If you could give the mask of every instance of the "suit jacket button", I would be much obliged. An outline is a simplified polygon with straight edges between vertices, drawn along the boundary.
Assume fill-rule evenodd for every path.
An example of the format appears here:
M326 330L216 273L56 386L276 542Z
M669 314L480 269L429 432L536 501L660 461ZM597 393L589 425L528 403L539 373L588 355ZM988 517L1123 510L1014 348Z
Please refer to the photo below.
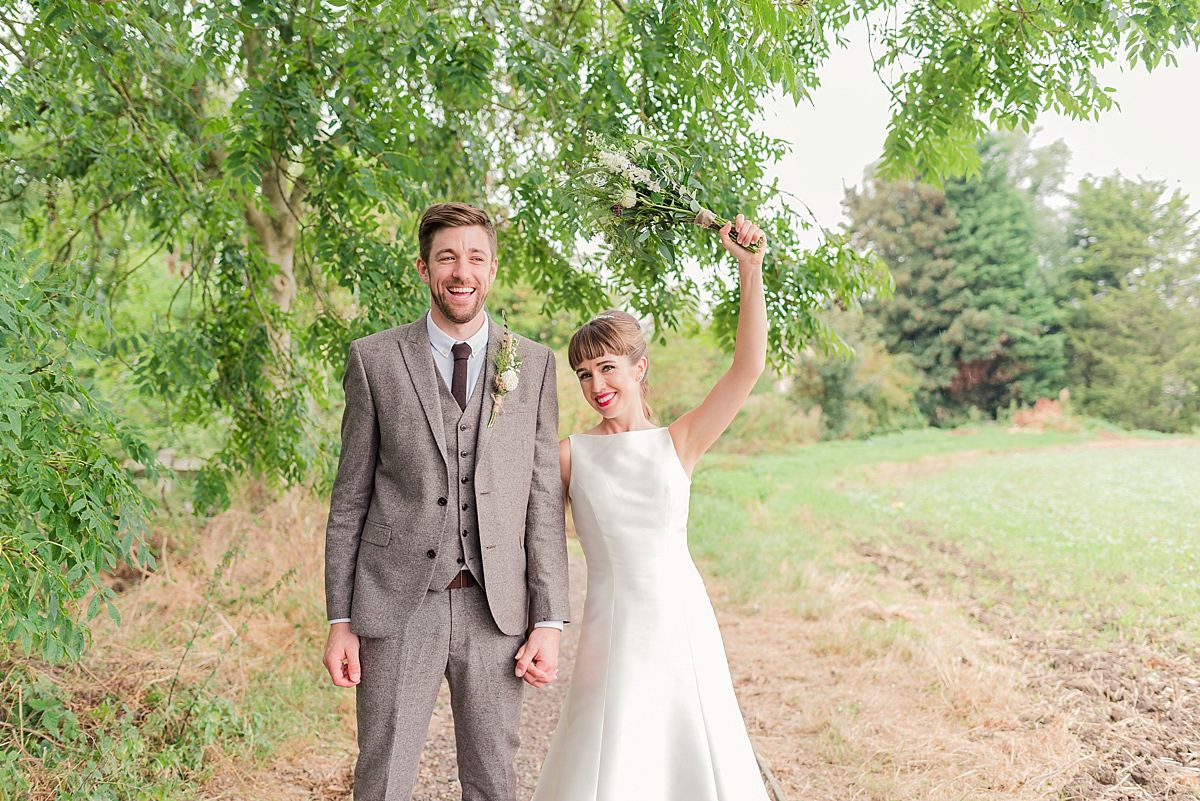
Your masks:
M436 551L433 549L431 549L427 551L427 557L431 559L437 558L436 557Z
M468 426L464 424L460 425L459 429L460 431L464 431L468 430Z
M444 497L440 497L437 502L439 506L446 506L448 503L447 499Z

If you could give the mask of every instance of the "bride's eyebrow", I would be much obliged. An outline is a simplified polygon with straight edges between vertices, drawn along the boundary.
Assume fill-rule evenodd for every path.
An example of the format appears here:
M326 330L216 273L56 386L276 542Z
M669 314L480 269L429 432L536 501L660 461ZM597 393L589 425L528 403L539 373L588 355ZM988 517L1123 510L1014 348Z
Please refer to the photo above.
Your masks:
M616 364L615 360L607 359L596 363L597 367L603 366L609 364ZM575 369L576 374L587 371L586 367L581 366Z

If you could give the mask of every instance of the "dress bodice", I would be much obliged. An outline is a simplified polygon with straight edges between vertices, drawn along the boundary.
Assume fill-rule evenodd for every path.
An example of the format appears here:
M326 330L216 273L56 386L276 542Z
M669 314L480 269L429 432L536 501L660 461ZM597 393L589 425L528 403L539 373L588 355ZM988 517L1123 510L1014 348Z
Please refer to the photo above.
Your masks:
M574 435L570 438L572 455L569 493L577 534L584 549L590 572L607 564L617 569L640 567L640 572L655 572L680 559L690 560L687 550L687 523L691 482L679 460L669 430L665 427L607 435Z

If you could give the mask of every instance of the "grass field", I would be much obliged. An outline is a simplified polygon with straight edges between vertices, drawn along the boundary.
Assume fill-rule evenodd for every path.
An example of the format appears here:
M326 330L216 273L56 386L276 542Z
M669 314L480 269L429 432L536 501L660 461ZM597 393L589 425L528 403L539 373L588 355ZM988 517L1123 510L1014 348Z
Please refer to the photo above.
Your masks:
M932 430L891 435L866 442L837 442L806 446L790 454L712 458L697 473L693 498L693 551L715 574L732 580L744 601L757 593L796 589L804 562L814 560L826 567L840 565L855 548L922 544L930 548L951 546L965 559L988 568L968 578L993 596L1006 592L1016 604L1051 604L1082 616L1077 623L1094 629L1093 618L1102 617L1125 637L1138 628L1162 635L1200 637L1200 447L1143 447L1168 443L1157 439L1103 440L1090 435L1007 433L999 428L965 435Z

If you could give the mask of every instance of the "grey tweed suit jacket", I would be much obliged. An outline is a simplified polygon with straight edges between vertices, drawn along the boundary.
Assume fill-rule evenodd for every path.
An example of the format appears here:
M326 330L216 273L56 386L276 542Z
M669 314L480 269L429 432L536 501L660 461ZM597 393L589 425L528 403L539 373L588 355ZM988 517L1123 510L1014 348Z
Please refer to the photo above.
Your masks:
M326 538L326 600L329 619L350 618L351 630L362 637L384 637L400 634L428 590L435 565L434 553L457 518L445 501L450 480L445 435L440 408L438 381L424 317L415 322L374 334L351 343L343 384L345 392L341 453L331 499ZM481 391L487 392L478 431L474 488L487 601L496 624L507 635L523 634L538 620L568 620L567 563L557 438L558 418L554 355L548 348L517 336L522 363L517 389L506 395L494 427L486 427L493 405L490 395L495 375L495 354L504 330L492 323Z

